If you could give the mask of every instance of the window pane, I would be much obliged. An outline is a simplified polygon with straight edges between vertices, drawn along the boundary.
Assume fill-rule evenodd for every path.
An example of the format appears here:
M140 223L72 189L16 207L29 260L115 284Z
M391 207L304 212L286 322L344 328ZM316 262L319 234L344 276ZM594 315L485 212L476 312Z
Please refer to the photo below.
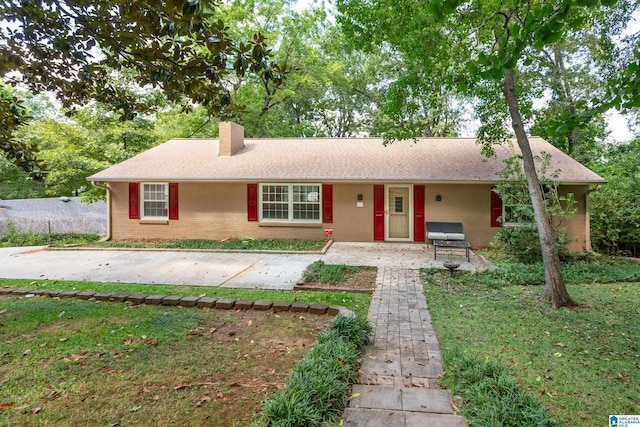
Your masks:
M289 216L288 207L289 191L289 187L285 185L262 185L262 218L269 220L288 220Z
M395 213L403 213L404 209L403 208L403 197L399 196L397 197L395 197Z
M320 220L320 207L318 203L310 204L294 203L293 208L293 218L297 220Z
M319 186L315 185L293 185L293 220L307 220L316 221L320 220Z
M143 184L143 217L161 217L166 218L168 215L168 184Z
M273 219L284 220L288 219L288 205L280 203L264 203L262 210L263 215L263 219Z

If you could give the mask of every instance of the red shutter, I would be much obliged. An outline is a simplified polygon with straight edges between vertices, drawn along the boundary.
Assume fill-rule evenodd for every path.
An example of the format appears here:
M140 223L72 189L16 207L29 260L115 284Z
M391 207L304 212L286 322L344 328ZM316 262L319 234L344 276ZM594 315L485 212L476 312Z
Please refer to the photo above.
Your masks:
M258 221L258 184L247 184L247 209L248 221Z
M139 183L129 183L129 219L139 219Z
M374 199L373 203L374 207L374 240L379 241L384 239L384 185L374 185Z
M323 223L333 223L333 199L332 184L322 184L322 219Z
M168 186L169 186L168 191L169 189L168 196L169 216L169 220L178 220L178 183L169 183Z
M491 227L501 227L502 225L499 219L502 215L503 208L502 205L502 201L499 195L492 190L491 191Z
M425 187L420 185L414 185L414 195L413 199L414 213L414 242L425 242L425 233L424 210Z

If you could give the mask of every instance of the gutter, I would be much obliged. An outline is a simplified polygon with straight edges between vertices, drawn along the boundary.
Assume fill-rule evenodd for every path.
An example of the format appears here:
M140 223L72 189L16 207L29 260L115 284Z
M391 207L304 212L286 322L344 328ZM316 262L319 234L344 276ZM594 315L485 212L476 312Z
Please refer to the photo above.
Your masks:
M107 219L106 228L106 236L99 241L107 241L111 240L112 235L111 216L111 188L107 185L103 185L99 184L95 181L91 181L91 185L94 187L99 188L106 190Z

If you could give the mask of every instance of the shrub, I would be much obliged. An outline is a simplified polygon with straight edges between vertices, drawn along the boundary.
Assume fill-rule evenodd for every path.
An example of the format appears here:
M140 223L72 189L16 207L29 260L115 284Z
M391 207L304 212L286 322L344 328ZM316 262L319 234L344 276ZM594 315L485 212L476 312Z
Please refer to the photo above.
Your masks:
M359 363L359 351L368 341L372 332L372 327L366 320L338 316L329 321L328 330L320 336L316 345L309 351L304 360L297 365L288 379L285 390L273 399L266 402L264 408L264 421L258 424L265 427L311 427L323 425L339 418L346 405L350 385L357 380L357 370Z
M547 427L559 426L558 422L549 415L545 407L539 400L522 392L515 381L506 368L494 362L484 360L478 356L463 352L460 348L456 347L443 352L443 359L445 371L442 381L447 388L453 393L461 396L463 400L462 414L466 417L470 424L476 426L491 426L514 427L528 426Z

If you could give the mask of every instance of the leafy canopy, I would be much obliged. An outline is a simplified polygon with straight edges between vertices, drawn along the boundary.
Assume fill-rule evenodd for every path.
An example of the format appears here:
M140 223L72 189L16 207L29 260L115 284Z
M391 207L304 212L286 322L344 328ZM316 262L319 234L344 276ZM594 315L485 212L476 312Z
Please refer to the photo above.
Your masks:
M73 0L46 0L39 2L25 2L17 0L3 0L0 4L0 12L4 25L0 31L0 78L13 85L22 84L35 93L49 91L62 101L63 106L70 108L96 100L117 110L122 121L130 119L148 108L130 88L117 87L111 83L110 76L114 71L133 70L135 83L140 87L155 87L162 90L170 102L201 104L213 116L229 116L239 109L233 104L230 92L233 82L250 74L258 75L271 87L280 86L288 69L273 62L264 37L260 33L243 42L229 38L227 27L218 13L219 2L215 0L158 1L154 0L99 0L90 2ZM29 119L18 99L0 94L0 148L19 166L37 176L41 165L35 155L25 143L15 139L14 131Z

